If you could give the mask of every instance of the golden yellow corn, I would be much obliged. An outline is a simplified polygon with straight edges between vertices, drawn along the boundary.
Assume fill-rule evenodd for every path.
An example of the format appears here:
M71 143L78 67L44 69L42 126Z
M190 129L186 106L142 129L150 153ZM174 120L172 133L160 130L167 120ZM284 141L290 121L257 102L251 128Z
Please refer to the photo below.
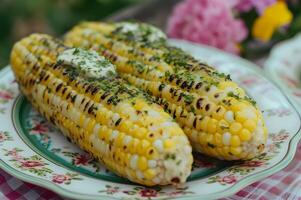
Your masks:
M115 64L120 75L129 82L156 97L157 102L171 114L181 126L193 145L194 150L222 159L228 160L249 159L262 152L267 138L267 130L264 124L262 114L256 106L254 101L245 94L244 90L235 83L231 81L230 76L218 72L211 67L195 59L181 50L166 44L166 37L161 31L147 24L127 23L101 23L86 22L75 27L65 35L65 43L72 46L95 50Z
M28 99L47 119L53 123L69 138L100 161L108 168L114 172L134 182L149 186L156 185L176 184L185 182L191 170L192 160L192 150L187 137L182 130L164 110L154 102L148 95L129 85L123 80L117 77L114 71L114 66L97 53L76 48L69 48L49 36L41 34L34 34L14 44L11 54L11 65L22 92Z

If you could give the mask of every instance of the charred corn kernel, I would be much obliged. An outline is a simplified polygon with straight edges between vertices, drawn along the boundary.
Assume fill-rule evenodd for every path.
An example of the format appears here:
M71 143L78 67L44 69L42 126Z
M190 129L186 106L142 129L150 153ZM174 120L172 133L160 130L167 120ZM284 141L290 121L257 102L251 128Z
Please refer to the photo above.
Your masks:
M78 47L86 48L90 46L115 64L117 70L121 77L137 87L152 95L163 108L174 117L176 121L184 130L193 145L194 150L219 158L229 160L245 159L260 154L261 150L258 146L266 142L265 134L261 134L254 131L259 127L264 127L264 122L259 126L256 122L255 129L249 131L255 136L248 140L243 140L248 142L240 143L241 154L229 155L229 151L223 154L219 151L216 151L214 145L208 145L207 141L211 134L220 133L224 145L230 145L231 134L238 135L242 132L243 128L249 129L244 124L245 121L250 120L257 122L261 117L259 110L254 104L255 102L250 98L246 94L238 85L231 80L229 76L218 72L211 67L201 62L179 49L168 45L166 42L166 36L159 30L147 24L127 23L109 23L87 22L79 25L72 29L65 37L66 44ZM143 109L143 104L138 103L135 109Z
M251 132L247 129L243 129L240 133L239 135L241 140L244 141L249 141L251 137Z
M218 106L215 111L214 113L213 111L213 117L217 120L223 119L224 114L226 111L226 109L222 106Z
M181 183L185 182L191 171L192 159L191 151L186 151L187 147L191 148L188 139L182 130L164 110L154 103L152 98L124 81L114 71L116 67L95 52L65 46L49 36L40 34L34 34L15 44L11 56L11 65L22 92L34 106L49 120L53 123L67 136L80 147L91 154L97 159L103 162L105 166L121 176L125 177L134 182L150 186L173 184L175 176ZM172 137L170 133L181 136L181 145L170 145L178 142L177 138ZM170 154L175 154L175 160L166 161L165 157ZM162 141L169 141L167 151ZM176 161L180 159L182 164L177 166ZM160 179L153 178L160 175ZM161 126L165 124L169 126Z

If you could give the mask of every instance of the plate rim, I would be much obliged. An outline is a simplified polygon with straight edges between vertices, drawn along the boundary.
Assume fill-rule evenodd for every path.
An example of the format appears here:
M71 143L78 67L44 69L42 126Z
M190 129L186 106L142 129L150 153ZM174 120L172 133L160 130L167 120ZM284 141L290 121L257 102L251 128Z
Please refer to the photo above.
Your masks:
M273 69L273 65L271 63L274 59L276 53L280 51L278 50L282 48L281 47L290 45L291 42L295 40L301 40L301 32L293 37L287 40L285 40L276 45L275 46L271 51L268 56L266 60L263 65L264 67L264 73L271 81L274 85L278 86L278 87L286 96L290 97L290 100L294 105L296 109L300 114L301 112L301 103L298 103L295 96L292 93L292 89L291 89L288 87L286 85L277 74Z
M207 199L215 199L229 196L234 194L245 187L251 184L275 173L281 170L287 166L291 162L295 155L297 149L297 145L301 138L301 133L300 128L296 133L291 139L288 144L288 149L286 154L282 160L278 163L270 168L245 177L235 184L219 192L214 194L210 194L202 195L201 197ZM113 196L97 195L88 195L80 193L76 194L54 183L41 177L36 177L29 175L10 166L5 163L0 157L0 168L4 170L7 173L23 181L37 185L50 190L64 197L72 198L77 199L95 199L100 197L105 200L120 199ZM290 97L286 91L285 91L277 84L272 80L269 79L263 71L254 64L246 60L231 54L225 52L210 46L197 44L190 42L182 40L174 39L170 39L169 42L177 42L184 43L197 47L209 49L211 51L220 53L238 59L245 63L247 68L261 75L261 79L262 78L274 85L285 98L295 111L300 119L300 111L297 106L293 99L289 98ZM197 200L201 196L192 196L188 195L184 197L180 196L174 199L183 200ZM1 77L10 71L9 65L0 70L0 77Z

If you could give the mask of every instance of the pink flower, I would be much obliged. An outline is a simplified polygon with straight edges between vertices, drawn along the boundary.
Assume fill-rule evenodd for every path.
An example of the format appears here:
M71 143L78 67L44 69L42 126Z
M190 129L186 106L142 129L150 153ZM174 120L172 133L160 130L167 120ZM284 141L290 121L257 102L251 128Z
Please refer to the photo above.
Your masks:
M25 161L21 161L21 167L26 168L35 168L40 167L45 165L40 161L38 160L23 160Z
M119 192L118 188L112 187L113 188L109 188L106 190L107 194L114 194ZM124 193L126 193L125 191Z
M37 133L44 133L48 131L48 129L44 124L40 123L39 123L35 125L36 126L32 128L32 132L33 131Z
M0 142L4 141L8 138L7 137L4 133L0 132Z
M16 160L22 160L23 159L22 156L19 155L17 149L13 149L9 151L8 150L7 155L11 156Z
M239 53L238 44L246 38L247 34L247 30L242 20L235 19L231 11L232 3L222 0L185 0L177 5L174 9L172 14L168 21L167 33L170 37L184 39L194 42L210 45L233 53Z
M263 165L264 163L261 161L246 161L245 163L241 164L241 166L250 167L258 167Z
M0 99L9 100L13 99L13 96L8 92L4 91L0 91Z
M290 136L286 133L283 133L279 134L270 136L272 137L272 141L276 142L280 142L285 140Z
M237 181L235 176L233 175L228 175L226 176L225 176L218 180L221 184L231 184L236 182Z
M268 145L267 146L267 152L274 152L278 149L276 145L274 144L270 144Z
M238 0L236 5L235 8L236 9L241 12L247 12L251 10L253 8L255 8L258 13L258 14L262 14L266 7L267 7L276 2L276 0Z
M140 196L145 197L156 197L157 195L157 191L153 189L148 189L146 188L144 189L139 192Z
M66 175L62 175L58 174L59 175L55 175L52 177L52 181L55 183L61 184L65 182L69 181L72 179L70 177Z
M89 155L77 155L74 160L74 164L77 165L87 165L92 159L93 158Z

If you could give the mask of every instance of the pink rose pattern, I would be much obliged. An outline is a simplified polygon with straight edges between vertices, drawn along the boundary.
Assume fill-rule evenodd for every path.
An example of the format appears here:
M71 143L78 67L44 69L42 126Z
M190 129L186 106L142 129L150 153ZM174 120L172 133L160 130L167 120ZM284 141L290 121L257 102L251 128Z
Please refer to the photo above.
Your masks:
M60 184L62 184L62 183L70 181L70 177L66 175L62 175L58 174L59 175L54 175L52 179L53 182Z
M213 46L232 53L239 54L239 49L238 44L246 38L248 31L243 21L235 18L231 10L231 4L223 0L186 0L179 3L174 9L171 16L168 21L167 32L170 37L174 38L185 39L194 42Z
M43 161L42 158L37 155L35 155L28 157L24 157L18 154L24 150L22 150L18 148L14 148L11 150L4 149L6 152L5 156L10 156L10 161L13 162L16 167L29 172L33 173L39 176L45 176L48 174L52 173L52 170L48 168L47 167L48 164Z
M120 187L111 185L106 185L105 188L107 189L98 191L100 193L105 193L111 195L118 193L130 195L130 196L135 195L144 199L151 199L155 197L172 197L179 196L187 194L193 194L193 192L189 191L187 187L180 188L180 187L174 189L174 191L168 192L164 191L160 191L163 190L159 187L153 188L139 187L141 186L135 187L131 190L122 190Z
M7 131L0 131L0 144L5 141L12 141L12 138Z
M14 92L10 89L12 88L8 88L6 85L0 84L0 105L5 104L14 99ZM0 109L0 113L4 113L6 111L6 107L1 107Z
M35 168L37 169L43 167L45 164L39 160L20 160L21 166L23 168Z
M75 165L81 165L85 166L91 164L89 163L93 161L93 157L91 155L87 154L79 154L77 155L76 155L73 161Z
M75 173L67 173L65 174L54 174L52 177L52 182L56 183L57 184L64 184L68 185L70 184L72 180L82 180L82 178L78 177L79 175Z
M41 157L35 155L28 157L24 157L19 154L24 150L22 150L18 148L14 148L11 150L4 149L6 152L5 156L8 156L12 159L10 159L16 167L21 169L35 174L39 176L44 176L51 175L50 178L54 183L61 184L70 184L72 180L82 180L82 178L78 177L79 175L75 173L57 174L51 174L54 172L46 166L49 165L43 161Z
M237 180L235 176L233 175L228 175L226 176L225 176L218 180L221 184L232 184L236 182Z
M206 183L215 183L217 182L221 184L222 185L224 185L233 184L237 182L237 177L233 174L228 174L230 175L223 176L217 175L209 178L209 181Z
M141 197L156 197L158 192L156 190L152 189L151 189L146 188L142 190L141 189L139 193Z

